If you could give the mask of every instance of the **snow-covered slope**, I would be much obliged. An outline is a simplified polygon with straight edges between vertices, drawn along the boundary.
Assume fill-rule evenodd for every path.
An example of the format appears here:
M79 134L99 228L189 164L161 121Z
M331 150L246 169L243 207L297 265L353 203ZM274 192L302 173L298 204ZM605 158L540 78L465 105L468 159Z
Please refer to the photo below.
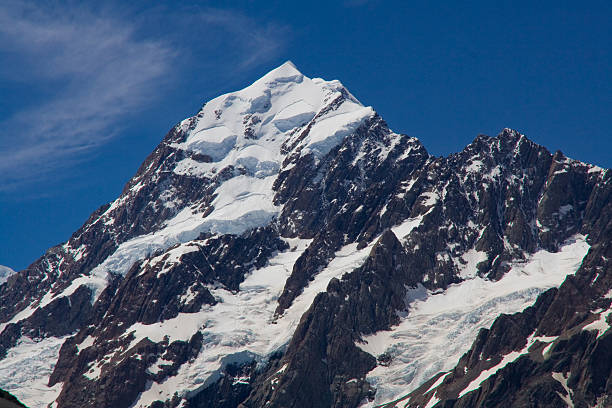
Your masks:
M68 242L50 249L44 256L0 286L0 385L33 406L55 403L59 407L203 407L370 406L403 396L439 371L451 369L481 328L489 326L499 314L516 312L531 304L542 290L558 285L576 270L589 247L601 242L602 209L607 204L606 171L548 151L508 128L495 138L480 136L461 152L445 158L430 157L417 139L392 132L372 109L361 104L339 82L305 77L288 61L246 88L212 99L196 115L176 125L147 159L116 200L98 209ZM606 322L597 320L591 326L605 339Z
M445 291L428 292L423 286L408 291L409 310L398 325L389 330L365 336L362 343L357 343L358 347L375 356L384 356L391 363L378 366L368 374L367 379L377 389L376 398L363 405L370 407L395 400L418 387L436 374L449 371L469 348L481 328L488 328L499 315L519 312L531 305L544 290L560 285L566 277L576 272L589 248L583 236L578 236L565 243L556 254L541 249L524 261L515 262L508 273L501 279L496 281L480 278L474 270L473 277L460 283L452 285Z

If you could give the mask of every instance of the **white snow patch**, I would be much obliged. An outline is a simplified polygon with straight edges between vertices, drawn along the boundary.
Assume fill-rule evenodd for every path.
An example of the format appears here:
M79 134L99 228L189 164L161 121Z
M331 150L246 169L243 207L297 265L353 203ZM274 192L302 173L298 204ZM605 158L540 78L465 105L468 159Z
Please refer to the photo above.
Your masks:
M187 290L180 298L180 303L184 305L188 304L193 300L195 299L198 293L194 290L194 286L196 285L191 285Z
M355 343L359 347L375 356L386 352L393 357L390 366L378 366L365 377L377 390L375 400L362 406L371 407L396 399L412 391L437 373L452 369L461 356L469 349L480 328L489 327L499 314L518 312L531 305L542 291L560 285L567 275L575 273L589 248L583 235L577 235L556 253L539 251L523 262L516 262L505 276L496 282L477 277L451 286L443 293L432 293L424 300L415 300L410 306L409 312L399 325L388 331L383 331L363 337L367 344Z
M72 249L71 247L71 251L70 251L73 256L74 261L78 261L83 258L83 257L86 253L86 249L87 249L86 245L82 245L76 249Z
M96 338L89 335L83 341L77 345L79 351L87 348L92 346L94 343Z
M491 180L493 180L498 177L499 177L501 173L501 169L499 165L494 167L493 167L489 173L483 177Z
M58 397L63 384L59 383L51 387L46 386L59 355L59 351L66 337L50 337L39 341L30 339L24 336L19 341L17 345L9 350L6 358L0 361L0 387L16 396L24 404L31 407L44 407L51 403Z
M425 206L431 206L435 205L438 201L439 200L439 196L437 193L433 192L426 192L419 196L423 198L421 204Z
M430 387L425 393L426 394L437 388L438 386L442 384L443 380L452 372L450 371L440 376Z
M406 192L410 191L418 179L418 177L415 177L411 179L412 180L402 182L402 185L401 183L404 192ZM399 193L402 194L404 193Z
M345 102L335 115L327 115L329 116L317 121L308 134L303 143L302 155L312 152L317 157L321 157L325 155L341 142L344 138L352 133L367 119L374 115L374 110L370 107L366 107L353 103Z
M412 230L418 226L422 222L423 218L426 214L424 214L413 218L410 218L399 224L391 228L392 231L400 241L401 241L410 234Z
M394 133L390 134L391 141L388 146L382 144L381 149L378 155L378 162L384 162L387 158L390 152L394 150L396 146L400 143L402 139L402 135ZM401 157L408 154L412 150L412 146L409 146L402 154L399 158L394 161L402 160Z
M299 320L304 312L311 304L317 294L325 291L332 278L340 278L346 273L350 272L359 267L364 263L377 239L375 239L367 246L361 249L357 249L357 243L348 244L336 252L332 261L321 271L315 277L303 291L303 293L295 299L290 309L283 316L283 318L288 318Z
M164 268L178 263L183 255L189 253L198 251L199 247L195 244L190 242L190 243L180 245L158 256L152 258L146 261L145 264L153 267L163 261L162 271L159 273L161 274L165 273Z
M477 267L479 263L487 260L488 256L486 252L482 251L478 251L474 249L470 249L460 257L461 261L454 260L459 270L459 276L464 279L468 279L476 277L478 272Z
M437 398L435 394L430 398L430 399L427 404L426 404L424 408L433 408L440 400L441 399Z
M90 380L97 380L101 374L101 370L103 365L107 363L109 361L106 359L101 359L103 360L96 361L90 366L88 371L85 373L83 375Z
M171 366L175 363L173 361L162 359L164 358L158 358L158 359L154 365L151 366L146 370L152 374L156 374L160 372L163 368L162 365Z
M151 324L135 323L126 330L126 335L132 334L134 337L127 349L128 351L143 339L147 338L153 342L158 343L166 339L171 343L178 340L187 341L199 330L204 326L206 322L202 320L202 315L199 313L180 313L174 318ZM205 313L210 307L205 305L204 309Z
M603 171L604 171L604 169L598 166L594 165L590 165L590 170L589 168L588 173L599 173Z
M583 330L596 331L598 332L597 338L601 337L609 328L610 330L610 325L608 322L608 318L612 312L612 307L606 311L601 313L598 319L591 323L583 327Z
M568 374L567 378L564 373L552 372L552 378L559 382L565 390L566 394L564 395L558 392L557 393L561 399L565 402L568 408L574 408L574 404L572 400L572 392L567 383L569 376Z
M551 341L544 349L543 347L542 354L543 358L547 359L549 356L553 346L554 346L554 341Z
M396 160L398 162L410 157L411 154L414 146L413 145L409 145ZM411 189L409 188L405 189L407 190ZM417 140L415 139L414 139L415 141Z
M14 270L7 266L0 265L0 285L4 283L8 278L10 276L17 272L14 271Z

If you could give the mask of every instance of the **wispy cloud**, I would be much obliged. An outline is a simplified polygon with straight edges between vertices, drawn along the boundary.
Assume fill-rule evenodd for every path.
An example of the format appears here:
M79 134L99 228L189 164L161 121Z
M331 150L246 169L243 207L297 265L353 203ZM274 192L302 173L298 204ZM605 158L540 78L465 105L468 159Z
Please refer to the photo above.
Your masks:
M0 124L0 171L4 176L4 184L39 177L108 141L114 134L110 127L127 112L133 111L150 96L151 83L168 72L174 53L170 46L161 41L136 38L134 28L113 17L94 15L91 11L80 8L51 9L41 10L24 3L10 2L0 8L0 47L13 56L12 65L2 73L7 78L29 82L33 88L37 86L54 86L54 94L47 100L18 112Z
M189 13L184 13L181 18L183 22L187 21L193 23L188 33L202 39L203 43L199 41L193 49L204 54L202 60L214 61L220 58L229 63L226 68L230 68L237 73L274 58L282 49L285 45L288 29L284 26L268 22L262 23L254 20L243 14L228 10L212 9L208 8Z
M51 95L22 102L22 108L8 117L0 119L0 191L31 180L39 180L49 174L83 159L118 134L122 120L157 101L165 86L171 83L187 70L204 68L209 61L225 60L236 73L273 58L282 46L282 36L278 36L278 27L258 24L246 16L235 12L213 9L171 10L158 8L139 14L130 9L98 10L61 2L45 9L27 2L10 0L0 5L0 57L12 60L0 68L0 80L25 84L33 88L52 89Z

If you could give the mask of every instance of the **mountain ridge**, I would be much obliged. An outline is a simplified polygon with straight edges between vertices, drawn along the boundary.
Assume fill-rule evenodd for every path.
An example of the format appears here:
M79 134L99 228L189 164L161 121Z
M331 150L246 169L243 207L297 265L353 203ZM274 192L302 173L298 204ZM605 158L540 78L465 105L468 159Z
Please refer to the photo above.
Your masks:
M50 354L37 380L48 402L55 401L61 406L238 406L284 406L298 402L304 406L357 406L377 397L367 377L373 368L393 367L393 354L371 355L360 347L365 337L399 325L416 300L477 279L499 281L539 250L554 254L565 248L569 239L600 241L610 235L597 225L596 208L610 204L603 194L610 172L550 152L507 127L496 137L478 136L464 150L446 157L431 157L417 139L392 132L377 112L363 106L337 81L309 80L289 61L246 88L212 99L194 116L177 124L144 162L116 200L99 208L73 236L0 286L0 351L5 362L17 361L23 339L35 339L33 347L49 341ZM560 282L547 278L533 284L513 308L535 301L538 293ZM227 318L241 322L229 331ZM321 380L309 379L310 372L318 372ZM354 356L350 365L345 363L346 355ZM388 276L389 268L400 272Z

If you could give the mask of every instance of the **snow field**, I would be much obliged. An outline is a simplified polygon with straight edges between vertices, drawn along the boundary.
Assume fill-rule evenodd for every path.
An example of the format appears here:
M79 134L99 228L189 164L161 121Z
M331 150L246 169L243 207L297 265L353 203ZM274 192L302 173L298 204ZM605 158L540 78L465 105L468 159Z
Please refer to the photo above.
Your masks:
M41 340L33 340L24 336L19 341L17 345L9 350L5 359L0 360L0 387L16 396L22 403L30 407L45 407L57 398L63 384L59 383L52 387L47 386L49 378L53 370L58 357L61 346L67 337L51 337Z
M414 296L410 299L409 312L399 325L390 330L363 337L364 343L356 343L359 348L375 356L386 352L394 358L389 366L378 366L365 377L377 390L374 402L365 402L362 407L372 407L382 403L394 400L412 391L437 373L451 370L463 354L468 351L479 330L490 326L499 314L518 312L531 305L542 291L560 285L567 275L575 273L589 248L584 236L577 235L556 253L541 250L532 255L527 261L515 263L510 271L499 281L491 281L481 278L465 269L464 276L476 276L452 286L443 292L429 293L424 296Z

